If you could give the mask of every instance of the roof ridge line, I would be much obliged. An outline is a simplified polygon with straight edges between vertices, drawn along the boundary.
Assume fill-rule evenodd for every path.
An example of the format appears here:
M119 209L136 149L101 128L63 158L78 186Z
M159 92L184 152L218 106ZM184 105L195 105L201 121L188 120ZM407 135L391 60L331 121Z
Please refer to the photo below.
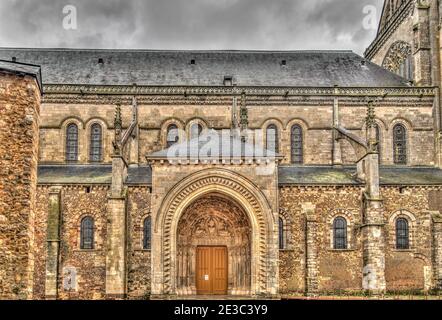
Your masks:
M319 50L272 50L234 49L174 49L123 49L101 48L53 48L23 47L0 47L0 50L6 50L11 51L15 50L30 51L61 51L98 52L170 52L203 53L311 53L356 53L351 50L335 50L331 49Z

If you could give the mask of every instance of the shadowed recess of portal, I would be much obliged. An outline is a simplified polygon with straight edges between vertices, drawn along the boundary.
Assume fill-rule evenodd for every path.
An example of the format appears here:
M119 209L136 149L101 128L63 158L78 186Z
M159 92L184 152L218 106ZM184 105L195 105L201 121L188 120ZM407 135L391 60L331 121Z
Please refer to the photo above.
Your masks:
M185 209L178 225L177 256L177 291L178 295L213 294L246 295L250 294L251 282L251 253L250 244L251 228L247 215L243 209L235 202L221 195L212 194L196 200ZM198 270L200 263L197 263L197 254L199 249L209 247L223 247L227 249L227 257L226 272L219 271L212 271L217 274L207 274L212 272ZM219 281L226 281L226 291L222 292ZM226 279L222 279L224 274Z

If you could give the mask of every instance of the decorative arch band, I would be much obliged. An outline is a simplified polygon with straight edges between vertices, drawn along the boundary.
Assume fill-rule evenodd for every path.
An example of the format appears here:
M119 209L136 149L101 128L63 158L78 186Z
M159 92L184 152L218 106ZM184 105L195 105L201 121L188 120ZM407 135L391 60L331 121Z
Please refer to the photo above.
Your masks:
M179 218L180 205L187 199L191 199L198 194L203 188L209 188L210 192L217 192L221 190L228 190L227 195L231 195L233 199L237 198L241 199L240 206L245 202L253 212L255 223L257 227L255 233L258 237L257 249L255 253L258 257L259 265L256 272L257 280L257 289L261 292L265 292L266 288L266 280L267 268L266 259L268 247L267 242L267 223L263 205L255 194L247 187L231 178L227 178L223 176L212 175L200 178L188 184L179 190L170 202L168 206L164 208L164 217L162 222L164 239L163 244L163 269L164 291L167 295L173 293L174 288L173 281L174 277L172 264L173 259L172 241L174 241L173 233L174 224Z

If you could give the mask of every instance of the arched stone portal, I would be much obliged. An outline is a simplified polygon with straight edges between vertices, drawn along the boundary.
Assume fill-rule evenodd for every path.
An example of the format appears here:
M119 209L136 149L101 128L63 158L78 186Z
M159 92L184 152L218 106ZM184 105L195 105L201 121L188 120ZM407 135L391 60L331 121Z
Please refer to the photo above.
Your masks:
M183 239L181 229L186 228L192 230L194 236L198 233L195 222L187 219L192 213L192 208L214 197L226 204L229 209L215 213L218 219L200 221L207 223L206 227L211 229L215 225L227 222L241 227L236 232L236 237L247 237L242 239L243 244L249 242L249 252L244 252L239 255L241 259L247 259L251 262L241 263L241 267L250 268L250 282L247 277L235 284L236 279L230 279L229 294L240 294L240 292L249 292L251 296L262 297L270 297L278 294L278 230L277 226L278 212L269 201L265 195L253 182L241 175L226 169L217 168L198 171L181 180L170 189L165 196L159 199L158 209L153 212L154 225L152 247L152 296L174 296L182 294L191 294L195 292L193 270L185 271L182 264L189 266L187 262L179 259L189 259L193 262L192 251L186 253L185 246L185 241L190 241L195 246L198 242L197 238ZM201 219L207 217L203 214L194 218ZM225 243L233 247L235 242ZM235 216L228 211L235 211ZM243 274L247 274L249 270L245 270ZM245 232L248 225L249 233ZM232 252L240 249L236 247Z
M250 247L251 227L247 215L242 207L235 202L222 195L214 193L203 197L196 200L185 209L178 225L177 256L177 295L191 295L202 293L198 285L203 279L197 280L203 276L198 265L197 258L198 250L207 247L225 247L227 252L225 259L225 267L222 267L220 281L226 281L225 294L234 295L249 295L251 279L251 256ZM210 274L210 280L208 274L206 281L213 281L214 274Z

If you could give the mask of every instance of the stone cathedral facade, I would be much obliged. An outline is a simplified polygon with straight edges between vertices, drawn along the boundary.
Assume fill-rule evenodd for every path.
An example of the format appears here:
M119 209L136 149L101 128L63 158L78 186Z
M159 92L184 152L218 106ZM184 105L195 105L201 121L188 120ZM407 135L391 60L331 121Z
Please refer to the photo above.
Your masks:
M389 0L385 3L377 37L362 57L348 51L164 51L142 50L0 49L0 279L0 299L164 299L213 295L264 298L278 298L290 295L323 295L341 293L431 292L442 289L442 197L440 24L442 11L437 1Z

